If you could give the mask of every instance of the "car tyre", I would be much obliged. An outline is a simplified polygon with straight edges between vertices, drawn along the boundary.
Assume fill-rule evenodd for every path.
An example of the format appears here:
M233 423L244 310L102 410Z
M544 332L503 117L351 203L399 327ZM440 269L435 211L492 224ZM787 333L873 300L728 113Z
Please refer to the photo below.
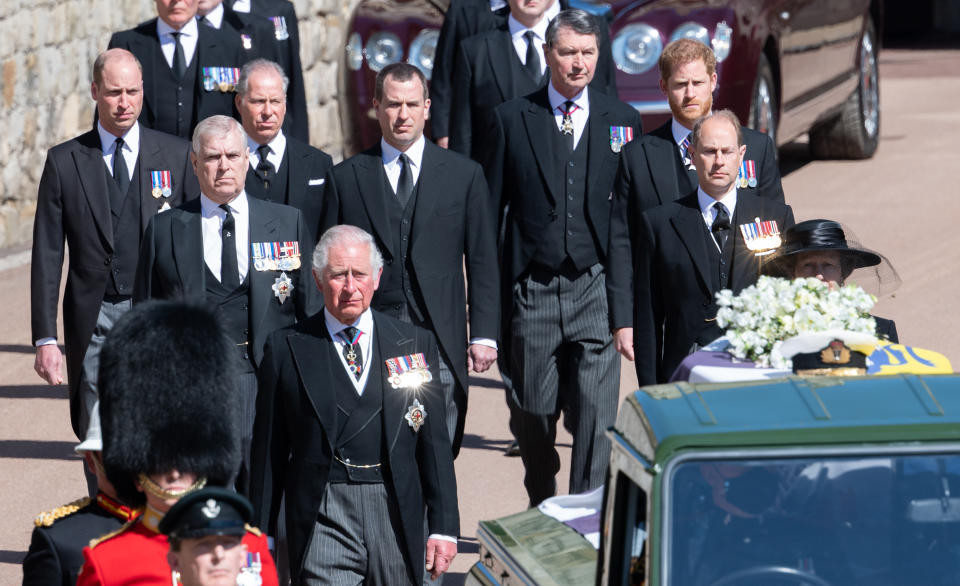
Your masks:
M813 157L827 159L866 159L872 157L878 147L880 122L879 93L879 83L876 34L872 21L868 18L861 41L858 63L858 72L859 80L857 89L845 102L840 113L833 118L813 128L810 132L810 150Z
M767 57L761 53L758 65L756 78L752 95L748 126L754 130L767 134L776 143L777 117L777 101L776 88L771 68Z

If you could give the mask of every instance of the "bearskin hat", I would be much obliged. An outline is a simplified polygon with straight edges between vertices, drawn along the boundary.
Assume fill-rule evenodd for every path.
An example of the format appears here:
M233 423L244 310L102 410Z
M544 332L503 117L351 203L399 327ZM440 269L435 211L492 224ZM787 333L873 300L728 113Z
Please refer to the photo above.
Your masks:
M137 305L120 319L108 335L101 352L98 379L103 447L102 455L107 476L116 489L119 497L131 505L143 504L146 498L136 489L135 480L140 473L152 474L178 470L206 478L209 485L225 486L235 476L241 461L240 405L236 387L236 372L231 344L212 311L201 305L169 301L149 301Z

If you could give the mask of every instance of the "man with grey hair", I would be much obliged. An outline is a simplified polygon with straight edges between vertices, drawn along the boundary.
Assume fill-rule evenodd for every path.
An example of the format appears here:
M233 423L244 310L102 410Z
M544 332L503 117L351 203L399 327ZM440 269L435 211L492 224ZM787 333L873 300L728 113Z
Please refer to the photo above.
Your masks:
M296 207L301 211L314 238L319 235L319 221L326 174L333 165L329 155L287 134L282 128L286 118L288 79L279 64L258 58L242 67L235 101L247 138L250 154L246 185L248 195L268 201L274 201Z
M384 261L371 235L355 226L339 225L329 228L320 239L313 256L313 276L324 298L324 310L304 322L276 331L268 338L261 367L255 431L251 491L256 521L276 535L281 498L286 497L286 531L289 541L289 567L293 570L292 583L308 585L331 584L406 585L423 583L425 571L435 578L445 572L456 554L459 523L455 476L439 378L437 346L431 332L371 309L371 302L381 280Z
M544 88L496 107L485 167L493 198L503 214L502 310L506 368L513 389L514 425L525 470L524 482L531 506L555 494L560 460L555 448L556 423L562 410L573 436L569 491L581 493L604 483L610 446L604 431L614 423L618 401L619 359L612 345L604 282L611 194L621 146L641 133L641 118L633 108L588 86L593 77L598 59L599 25L587 12L574 9L562 11L547 27L545 53L551 79Z
M759 272L759 258L746 238L751 233L763 235L775 229L781 232L795 223L791 208L774 198L764 197L739 188L738 174L746 150L742 130L735 114L728 110L720 110L696 120L689 138L689 152L698 176L698 187L683 198L643 211L637 230L635 284L634 355L640 385L667 382L685 356L723 334L716 322L715 294L722 289L731 289L736 293L756 282Z
M141 67L135 56L123 49L111 49L100 54L94 62L91 89L99 120L89 132L49 149L39 186L33 237L31 276L31 308L32 340L36 347L35 372L52 386L64 382L63 356L57 345L57 315L65 247L69 247L67 283L63 301L63 325L72 427L78 438L84 438L97 401L96 387L99 350L113 323L129 308L142 234L152 216L197 195L199 187L189 164L189 144L184 140L148 129L138 123L143 101L143 80ZM96 477L87 475L91 496L95 495Z
M244 491L247 474L256 395L256 370L263 357L263 348L267 335L275 329L292 324L319 310L320 301L300 257L312 247L310 233L300 212L294 208L248 197L244 189L248 160L246 140L240 124L228 116L213 116L201 122L194 133L191 160L200 185L201 196L153 219L145 232L137 272L134 302L149 298L197 300L215 307L222 318L228 334L236 345L236 364L241 373L239 391L242 395L241 427L244 444L244 460L237 487Z

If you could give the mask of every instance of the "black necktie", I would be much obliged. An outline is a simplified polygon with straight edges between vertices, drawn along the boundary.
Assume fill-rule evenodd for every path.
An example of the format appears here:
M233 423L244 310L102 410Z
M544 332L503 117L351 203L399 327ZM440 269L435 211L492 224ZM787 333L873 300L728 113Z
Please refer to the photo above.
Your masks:
M256 169L264 180L266 182L272 180L275 173L275 169L272 163L267 158L271 150L270 146L266 144L258 146L257 151L260 159Z
M185 73L187 68L184 50L180 40L181 33L175 32L170 34L173 36L175 44L172 67L174 74L178 80L182 78Z
M730 219L728 211L724 204L717 202L714 207L715 207L717 214L711 226L711 231L715 240L721 251L723 250L730 228Z
M348 367L353 374L356 380L360 380L363 370L363 361L362 352L358 343L361 333L356 327L348 327L338 333L344 343L342 350L343 355Z
M405 208L413 192L413 182L407 155L403 153L398 157L398 162L400 166L400 172L398 180L396 193L401 206Z
M536 38L535 34L532 30L528 30L524 34L527 42L527 46L525 68L533 80L538 84L540 83L542 76L541 66L539 54L535 47Z
M130 181L129 171L122 151L124 144L123 138L118 137L115 141L115 150L112 163L113 175L118 186L121 196L121 200L126 195Z
M218 206L226 212L226 216L223 222L221 233L222 242L221 261L221 283L227 290L232 291L240 286L235 231L235 220L227 204L222 204Z

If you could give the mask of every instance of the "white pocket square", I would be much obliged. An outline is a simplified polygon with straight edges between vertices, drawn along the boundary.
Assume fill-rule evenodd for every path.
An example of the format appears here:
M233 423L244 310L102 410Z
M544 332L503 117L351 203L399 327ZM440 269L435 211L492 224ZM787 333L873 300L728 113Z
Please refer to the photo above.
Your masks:
M308 184L310 186L318 185L322 185L325 181L325 179L323 178L317 178L315 179L309 179Z

